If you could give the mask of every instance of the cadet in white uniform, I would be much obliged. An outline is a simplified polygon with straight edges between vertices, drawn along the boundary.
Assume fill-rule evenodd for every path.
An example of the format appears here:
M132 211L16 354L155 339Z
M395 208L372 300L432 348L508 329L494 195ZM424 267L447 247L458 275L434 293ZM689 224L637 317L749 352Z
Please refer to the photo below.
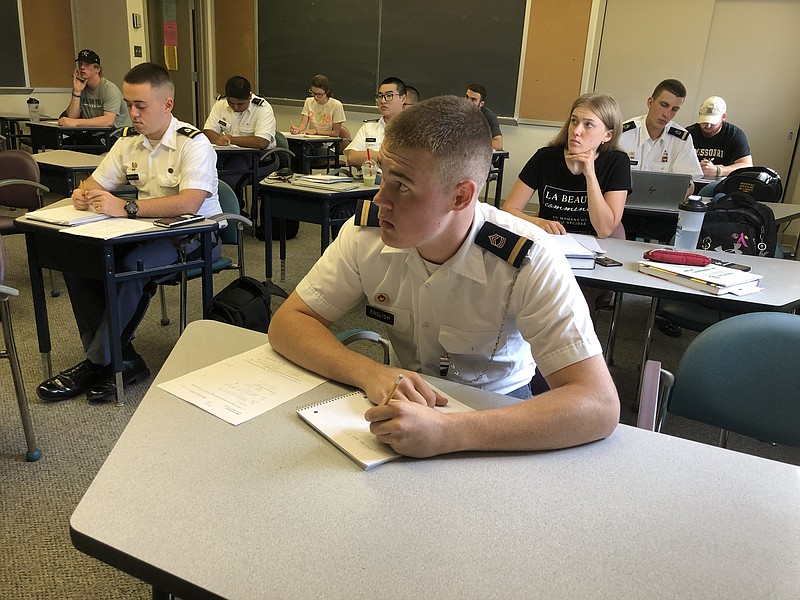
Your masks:
M623 123L623 132L620 139L620 148L628 154L632 170L660 171L664 172L685 173L695 176L702 176L702 169L696 155L691 136L688 131L673 121L669 121L658 138L651 139L646 126L647 115L643 115Z
M362 388L376 406L364 414L378 440L407 456L427 456L465 450L532 450L564 447L600 439L612 433L619 418L619 401L591 323L588 308L567 263L539 228L477 201L492 155L490 129L479 109L466 100L444 95L410 106L388 124L380 152L384 180L373 204L363 203L354 218L359 227L347 222L338 238L274 315L269 332L272 348L293 361L328 378ZM385 324L394 347L394 364L388 367L344 347L327 327L366 296L367 316ZM442 415L433 405L446 403L420 375L420 371L524 399L516 404L482 412ZM537 363L551 389L532 398L529 383ZM392 398L388 398L399 373L404 376Z
M627 153L633 170L646 170L689 174L695 176L702 176L702 171L693 146L692 138L688 132L673 121L685 100L686 88L679 80L667 79L659 83L647 101L648 113L623 123L623 131L619 142L621 149Z
M345 148L348 165L360 167L367 158L367 148L370 152L370 158L378 162L380 161L379 153L386 125L402 111L406 100L406 88L403 81L395 77L390 77L382 81L375 96L376 103L382 116L378 121L366 121L353 138L352 142Z
M272 108L266 100L253 94L250 83L245 77L233 76L226 81L225 96L214 104L203 127L203 132L212 144L220 146L234 145L249 148L257 148L265 151L276 146L276 122ZM242 194L243 186L249 182L251 174L247 171L251 166L250 157L240 156L226 156L220 153L217 168L221 173L220 178L233 188L240 200L240 206L244 207ZM273 154L259 162L258 181L278 169L279 164L278 156Z
M217 193L216 156L208 140L197 130L171 116L174 89L167 70L151 63L143 63L128 71L122 87L136 130L127 129L82 188L73 191L73 206L84 211L91 205L97 212L119 217L156 217L195 213L209 216L221 213ZM103 282L65 273L70 298L87 359L39 385L36 394L48 401L66 400L86 392L90 401L114 396L115 384L110 367L110 341ZM153 280L136 279L117 283L123 354L123 380L126 385L149 377L149 369L130 344L157 286ZM178 261L180 238L171 237L122 247L118 251L121 271L136 270L139 260L147 267L166 265ZM127 183L133 184L138 190L137 200L124 200L110 193ZM215 241L214 256L219 256L219 243Z

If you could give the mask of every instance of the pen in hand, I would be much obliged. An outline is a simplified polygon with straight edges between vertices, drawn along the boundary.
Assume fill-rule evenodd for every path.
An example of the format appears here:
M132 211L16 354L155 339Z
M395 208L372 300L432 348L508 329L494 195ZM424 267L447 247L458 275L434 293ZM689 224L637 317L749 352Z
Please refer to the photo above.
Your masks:
M389 403L397 389L399 385L402 381L404 379L404 375L400 374L395 381L385 400L383 400L379 406L383 406Z

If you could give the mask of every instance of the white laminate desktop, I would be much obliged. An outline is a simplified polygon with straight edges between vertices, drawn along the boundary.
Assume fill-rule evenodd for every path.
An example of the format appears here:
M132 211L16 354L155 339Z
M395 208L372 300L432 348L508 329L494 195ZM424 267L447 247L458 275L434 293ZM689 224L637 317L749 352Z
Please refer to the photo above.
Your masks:
M638 272L638 262L643 259L643 253L648 249L668 247L663 245L608 238L597 240L608 256L624 263L621 267L607 267L597 266L591 270L580 270L574 271L577 280L583 284L656 298L668 298L700 302L747 310L791 310L800 306L800 261L794 261L699 250L701 254L751 266L753 272L764 276L762 281L763 291L745 296L735 296L731 294L716 296Z
M334 395L343 388L328 383L237 428L157 388L155 384L266 342L263 335L214 322L200 321L190 324L70 520L75 547L181 597L270 598L689 598L752 597L795 598L800 596L800 468L621 425L608 440L560 451L535 453L469 453L424 460L402 459L365 472L296 416L295 407ZM477 409L513 400L445 382L436 383Z

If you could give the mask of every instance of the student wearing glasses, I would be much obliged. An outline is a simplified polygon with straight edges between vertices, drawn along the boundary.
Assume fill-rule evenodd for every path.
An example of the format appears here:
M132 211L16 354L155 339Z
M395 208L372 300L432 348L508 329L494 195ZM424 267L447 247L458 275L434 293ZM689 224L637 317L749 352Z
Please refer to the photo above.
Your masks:
M293 134L301 134L340 137L349 142L351 137L349 130L344 125L346 118L342 103L333 97L332 87L327 76L321 74L313 76L309 91L310 97L306 98L301 114L301 119L298 126L292 125L289 131ZM326 154L327 150L323 148L322 155Z
M379 153L386 125L393 118L401 113L406 102L406 86L400 78L390 77L381 82L378 92L375 96L376 103L382 116L377 120L367 120L357 133L350 144L345 149L348 165L359 167L367 160L367 150L371 151L369 156L374 160L379 161Z

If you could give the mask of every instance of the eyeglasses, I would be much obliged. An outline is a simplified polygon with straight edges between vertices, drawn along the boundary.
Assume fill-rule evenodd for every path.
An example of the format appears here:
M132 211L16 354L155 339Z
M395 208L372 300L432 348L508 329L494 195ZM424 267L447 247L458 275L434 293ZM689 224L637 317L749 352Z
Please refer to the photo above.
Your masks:
M387 102L391 102L396 95L400 95L393 92L388 92L384 94L380 93L375 94L375 98L376 102L384 101Z
M309 88L308 93L317 98L320 98L326 96L327 93L323 91L324 92L318 93L314 92L310 89Z

